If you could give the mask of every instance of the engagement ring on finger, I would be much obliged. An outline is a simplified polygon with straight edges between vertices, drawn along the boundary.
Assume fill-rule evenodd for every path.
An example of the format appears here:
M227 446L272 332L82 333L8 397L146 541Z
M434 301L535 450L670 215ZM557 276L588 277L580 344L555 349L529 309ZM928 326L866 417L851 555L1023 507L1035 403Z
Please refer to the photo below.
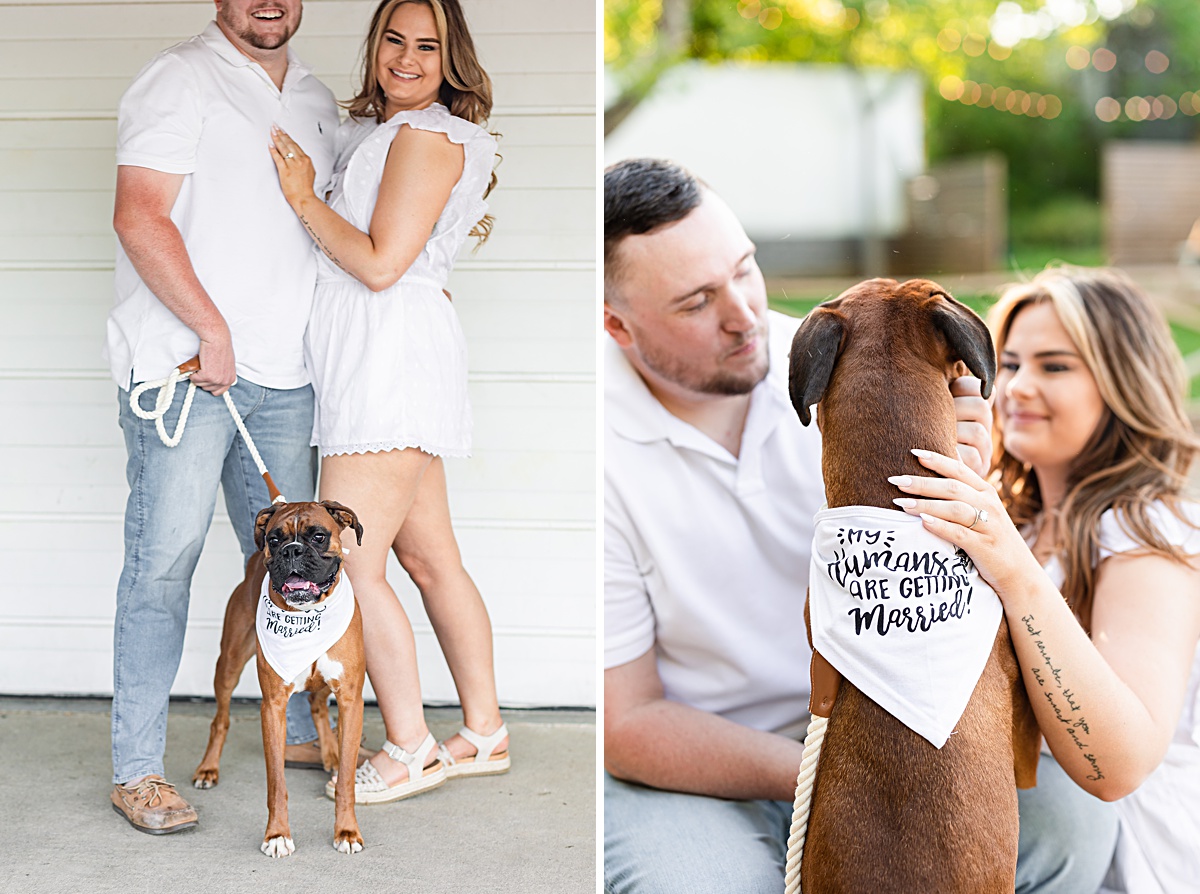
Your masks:
M966 526L968 530L973 528L978 524L986 524L988 520L988 514L986 510L982 508L977 508L975 511L975 517L970 525Z
M285 160L286 159L291 159L295 157L293 152L289 152L284 155Z

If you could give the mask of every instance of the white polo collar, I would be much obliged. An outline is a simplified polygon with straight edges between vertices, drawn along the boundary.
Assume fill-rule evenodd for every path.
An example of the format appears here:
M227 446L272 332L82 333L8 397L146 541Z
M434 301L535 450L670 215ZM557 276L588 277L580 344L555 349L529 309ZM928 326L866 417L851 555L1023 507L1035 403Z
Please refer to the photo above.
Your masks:
M232 43L221 29L215 19L206 26L199 36L206 46L228 63L237 67L251 67L274 88L274 84L261 65L244 54ZM286 92L290 87L313 72L312 66L302 61L289 45L286 49L288 65L282 92Z

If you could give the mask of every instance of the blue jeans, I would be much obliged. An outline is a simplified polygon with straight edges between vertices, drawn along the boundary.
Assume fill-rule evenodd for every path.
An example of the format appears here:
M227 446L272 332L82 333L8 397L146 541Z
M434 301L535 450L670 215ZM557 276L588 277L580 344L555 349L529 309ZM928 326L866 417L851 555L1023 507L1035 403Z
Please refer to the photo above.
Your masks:
M783 891L787 839L792 816L792 802L769 800L737 801L659 790L621 781L604 773L604 891L609 894L779 894Z
M112 727L114 782L123 783L151 774L162 774L169 695L181 658L192 578L214 512L218 484L223 486L227 509L246 562L255 551L253 528L257 512L271 503L266 487L222 399L197 388L180 445L170 449L160 441L153 422L136 417L128 405L129 392L118 389L119 419L128 452L126 472L130 492L126 508L124 565L118 586L114 633L114 665ZM274 481L289 501L312 500L316 478L316 451L309 446L314 400L311 386L287 390L268 389L240 379L229 391ZM289 704L288 741L308 741L316 737L305 693L299 693ZM173 433L187 388L179 387L164 420L168 433ZM142 407L153 407L153 393L142 394Z
M1104 879L1115 849L1118 827L1118 818L1114 805L1095 798L1076 785L1050 755L1041 754L1037 770L1038 785L1035 789L1018 790L1020 818L1019 853L1016 882L1016 894L1095 894Z
M781 801L734 801L658 790L620 781L604 773L604 881L606 894L683 894L778 894L783 890L787 840L793 803ZM1075 785L1050 756L1042 755L1038 770L1039 787L1019 793L1021 822L1016 885L1019 894L1095 894L1105 875L1116 841L1116 815L1112 806L1089 795Z

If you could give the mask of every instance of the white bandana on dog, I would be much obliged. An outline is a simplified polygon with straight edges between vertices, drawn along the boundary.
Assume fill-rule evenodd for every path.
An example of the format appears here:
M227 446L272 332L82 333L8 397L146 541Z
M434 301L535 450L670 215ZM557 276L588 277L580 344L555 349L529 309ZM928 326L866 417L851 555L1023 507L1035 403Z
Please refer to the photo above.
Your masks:
M816 515L810 574L810 618L814 648L866 695L937 748L942 747L962 715L991 652L1003 611L999 598L979 576L967 554L926 530L920 519L898 511L874 507L854 506L820 510Z
M342 637L352 620L355 603L353 591L348 576L343 569L338 583L332 594L321 603L311 608L283 612L271 600L268 592L270 577L265 575L256 616L256 633L267 662L286 683L293 682Z

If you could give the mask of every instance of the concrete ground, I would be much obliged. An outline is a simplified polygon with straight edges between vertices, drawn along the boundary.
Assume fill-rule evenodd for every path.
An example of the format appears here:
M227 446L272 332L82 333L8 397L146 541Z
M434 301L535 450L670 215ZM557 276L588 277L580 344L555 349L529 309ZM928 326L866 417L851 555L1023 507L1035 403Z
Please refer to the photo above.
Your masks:
M199 828L163 837L136 832L109 804L111 766L109 701L97 699L39 699L0 697L0 751L7 766L0 792L3 856L0 860L0 892L7 894L173 894L254 894L337 891L398 894L566 894L596 891L596 715L585 711L505 711L513 750L513 770L502 776L450 780L437 790L391 804L358 806L357 817L367 846L361 854L346 857L331 848L334 806L322 793L327 776L321 771L287 770L290 818L296 853L274 861L258 852L267 817L265 775L257 704L235 704L218 787L203 792L191 788L190 777L204 750L214 704L181 702L171 704L166 757L167 777L198 810ZM439 740L454 733L462 721L457 709L427 709L429 726ZM383 727L378 708L367 707L365 740L373 747L383 740Z

